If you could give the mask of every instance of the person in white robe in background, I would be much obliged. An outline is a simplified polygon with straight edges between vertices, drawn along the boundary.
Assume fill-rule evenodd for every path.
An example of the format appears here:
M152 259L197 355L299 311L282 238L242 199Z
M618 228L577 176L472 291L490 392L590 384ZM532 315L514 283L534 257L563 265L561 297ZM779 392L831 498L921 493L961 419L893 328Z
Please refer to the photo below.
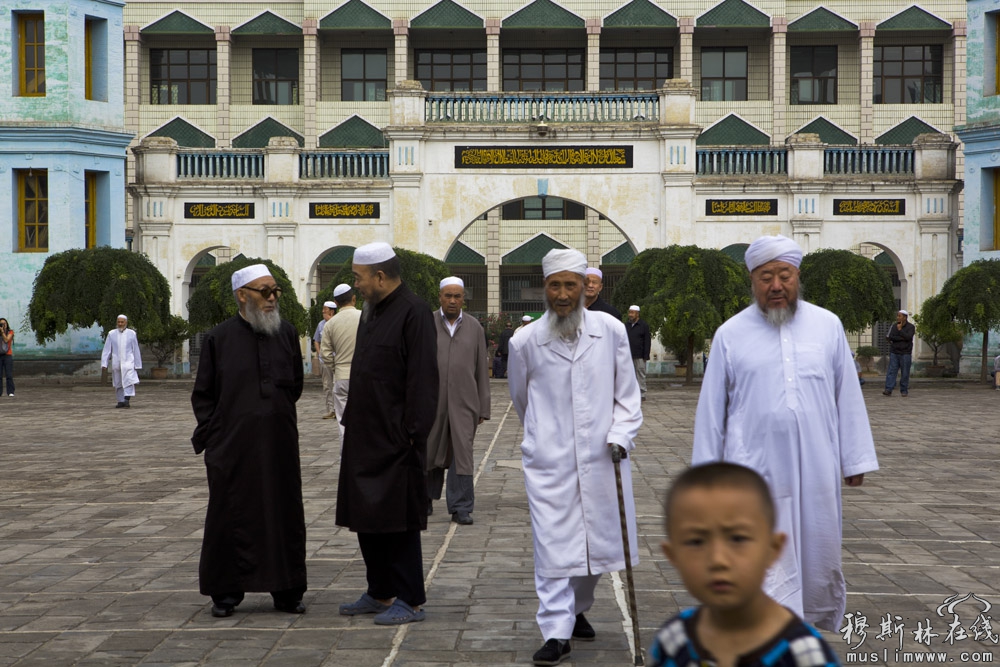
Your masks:
M879 469L866 408L844 329L837 315L798 298L801 250L793 240L780 236L756 239L745 254L755 302L723 324L716 332L712 346L712 363L707 366L696 411L692 465L722 460L750 467L763 476L771 488L777 511L777 531L788 535L784 551L765 579L765 592L809 623L830 631L838 630L845 612L846 588L841 565L842 510L841 479L849 486L861 486L865 473Z
M142 364L139 346L135 332L127 327L127 317L122 314L117 317L116 328L108 334L103 351L101 363L102 369L110 368L112 372L112 382L115 389L117 402L116 408L130 408L130 397L135 396L135 385L140 382L136 371L142 368Z
M625 568L616 481L610 448L614 444L631 453L642 420L640 394L624 324L606 313L588 311L583 305L583 281L587 263L584 254L574 250L551 250L544 258L546 312L536 323L515 333L509 344L508 377L511 398L525 430L521 450L533 535L536 590L540 601L536 619L546 643L532 658L539 665L557 664L568 657L571 639L590 641L596 634L583 615L591 606L600 574ZM635 515L629 459L622 459L621 470L633 566L638 563Z

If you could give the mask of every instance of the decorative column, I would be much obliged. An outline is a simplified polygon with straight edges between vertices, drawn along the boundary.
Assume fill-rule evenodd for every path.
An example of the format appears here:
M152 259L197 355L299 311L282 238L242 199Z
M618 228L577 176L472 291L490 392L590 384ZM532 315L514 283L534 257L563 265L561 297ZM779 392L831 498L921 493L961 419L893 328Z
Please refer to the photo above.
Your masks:
M231 38L229 26L216 26L217 54L217 72L216 135L218 148L229 148L231 137L230 130L230 60Z
M967 99L966 95L967 87L966 77L967 69L967 21L963 19L955 19L953 29L954 56L953 61L953 90L954 126L960 126L965 125L967 120ZM954 225L957 233L959 221L964 219L964 197L965 191L963 187L956 195L956 214ZM964 174L964 144L959 144L955 156L955 168L957 174ZM961 252L961 248L956 248L956 252Z
M305 148L311 149L317 147L318 141L316 118L319 85L318 74L319 70L318 63L319 56L318 39L318 21L314 19L305 19L302 24L303 34L303 73L302 100L304 115L304 134Z
M600 226L599 213L595 210L588 207L586 210L586 251L588 266L595 267L599 267L602 259L600 240Z
M678 23L680 38L679 77L693 83L693 34L695 26L695 19L692 17L680 17Z
M396 86L409 78L407 73L408 59L408 19L393 19L393 31L395 40L394 57L394 80Z
M485 23L487 42L487 90L490 92L500 92L502 89L501 70L500 35L501 23L499 18L486 18Z
M597 18L590 18L586 20L587 43L586 66L586 90L589 92L596 92L600 90L600 47L601 19Z
M786 111L788 102L787 83L787 19L783 16L773 16L772 21L772 111L773 117L772 136L776 142L783 140L786 134Z
M487 312L492 313L499 313L501 309L501 294L500 271L501 258L499 242L500 208L494 208L487 212L487 252L486 256L487 274Z
M124 96L125 109L124 118L125 130L133 134L132 145L137 144L139 133L139 109L143 101L140 96L140 59L141 37L139 25L125 25L123 30L125 54L124 73L124 81L125 85ZM133 226L134 214L134 204L133 197L129 196L126 200L125 224L126 230ZM126 174L135 175L136 159L132 151L126 150ZM134 228L131 232L132 239L136 236ZM129 179L126 177L125 181L127 185Z
M869 21L862 21L859 25L860 74L860 144L870 144L874 143L873 84L873 44L875 32L875 22Z

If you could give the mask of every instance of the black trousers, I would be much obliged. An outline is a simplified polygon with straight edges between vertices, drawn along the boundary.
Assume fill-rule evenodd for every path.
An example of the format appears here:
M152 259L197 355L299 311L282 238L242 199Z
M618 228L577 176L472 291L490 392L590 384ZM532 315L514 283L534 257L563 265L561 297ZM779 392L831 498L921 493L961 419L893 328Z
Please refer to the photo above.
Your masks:
M359 544L366 565L368 586L367 594L376 599L383 600L395 597L414 607L424 604L426 600L423 578L423 567L419 529L397 533L357 533Z
M280 604L293 604L301 601L306 590L305 586L279 591L272 591L271 594L275 603ZM244 594L241 590L227 593L211 594L214 604L238 606L244 599Z

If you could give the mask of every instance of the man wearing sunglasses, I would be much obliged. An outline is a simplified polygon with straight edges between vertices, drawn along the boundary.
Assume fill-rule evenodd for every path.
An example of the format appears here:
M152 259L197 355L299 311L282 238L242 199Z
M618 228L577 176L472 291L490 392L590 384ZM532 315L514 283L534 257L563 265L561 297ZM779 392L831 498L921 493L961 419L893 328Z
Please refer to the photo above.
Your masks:
M305 529L299 456L296 405L303 389L303 364L298 334L292 325L280 318L279 303L281 291L266 265L256 264L234 272L231 285L240 312L208 332L203 343L192 400L197 426L191 439L196 453L203 452L210 490L199 572L201 593L213 597L212 616L229 617L247 592L270 592L276 610L298 614L306 611L301 599L306 590Z

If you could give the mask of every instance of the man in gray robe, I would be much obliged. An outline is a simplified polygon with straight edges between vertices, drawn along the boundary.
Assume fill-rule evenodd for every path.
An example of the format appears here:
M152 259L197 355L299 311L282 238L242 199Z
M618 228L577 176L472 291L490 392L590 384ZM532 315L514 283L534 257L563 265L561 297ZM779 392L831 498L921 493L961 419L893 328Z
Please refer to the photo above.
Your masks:
M461 525L471 525L474 506L473 467L473 443L477 427L490 416L490 394L485 339L482 327L475 318L463 316L464 296L464 282L455 276L441 280L439 296L441 308L435 315L439 380L437 412L428 440L427 460L428 472L428 514L431 514L431 501L440 499L445 476L445 468L449 470L447 477L446 504L453 521Z

